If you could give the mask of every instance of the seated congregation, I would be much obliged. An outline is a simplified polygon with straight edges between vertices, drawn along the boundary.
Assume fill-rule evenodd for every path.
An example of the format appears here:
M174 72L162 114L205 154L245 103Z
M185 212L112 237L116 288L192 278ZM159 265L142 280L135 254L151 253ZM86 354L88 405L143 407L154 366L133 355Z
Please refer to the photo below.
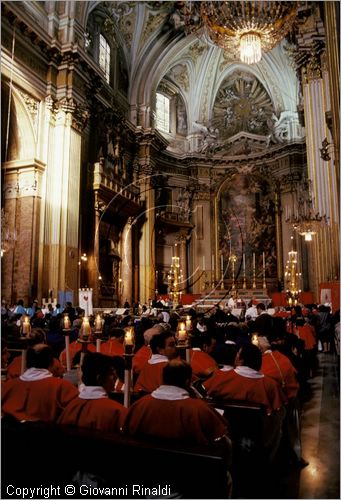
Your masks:
M3 325L2 360L3 379L2 386L3 444L15 439L22 448L28 435L41 454L48 456L52 445L61 446L66 454L78 455L66 473L66 462L58 467L58 458L52 459L54 479L79 481L79 474L91 475L93 484L112 485L112 473L102 457L104 448L116 457L114 471L120 469L120 478L127 483L134 478L122 475L123 464L139 457L138 469L143 471L145 481L155 482L157 474L170 483L173 494L183 498L250 497L261 498L264 491L245 491L245 468L249 463L254 479L264 466L276 476L280 467L303 467L307 464L302 455L300 432L300 415L303 401L309 397L307 380L316 372L320 320L318 312L309 311L305 316L299 306L287 318L270 316L263 310L254 318L242 323L227 320L221 328L221 311L215 322L216 309L207 318L191 310L192 325L189 346L185 349L178 345L172 315L166 323L163 316L154 322L143 316L138 323L129 317L107 317L99 353L91 342L82 356L81 343L77 341L80 322L74 317L69 349L72 362L73 377L66 370L66 348L61 326L62 316L51 317L47 324L33 327L25 340L15 334L15 327L9 320ZM124 328L130 325L135 328L136 344L129 375L132 381L128 406L124 397L127 367L124 352ZM160 459L171 468L181 460L187 472L195 462L198 471L204 468L207 474L193 476L193 482L174 480L174 470L160 470ZM152 468L145 467L142 458L147 448ZM5 483L11 476L11 466L5 467ZM22 355L9 360L15 350ZM87 456L86 465L80 452L81 448ZM330 330L334 320L330 315Z

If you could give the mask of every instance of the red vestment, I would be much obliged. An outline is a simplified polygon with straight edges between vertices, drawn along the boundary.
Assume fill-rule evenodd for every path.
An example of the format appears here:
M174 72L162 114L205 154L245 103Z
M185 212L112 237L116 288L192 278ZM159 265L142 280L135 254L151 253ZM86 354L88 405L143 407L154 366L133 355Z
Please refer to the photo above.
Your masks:
M135 353L133 358L132 365L133 373L137 375L141 372L142 369L150 358L152 354L150 347L146 345L144 345Z
M69 402L78 396L78 390L70 382L53 376L39 380L29 381L24 381L19 378L10 379L3 384L2 391L2 414L12 416L19 420L55 422Z
M217 368L217 364L213 358L209 355L201 350L191 349L190 352L190 362L192 369L193 375L198 376L196 377L206 376L212 371Z
M115 338L111 338L110 340L101 344L101 353L106 355L113 356L119 356L123 357L124 353L124 347L122 342Z
M117 402L108 398L90 399L82 399L78 397L70 402L63 412L58 421L59 424L71 425L104 431L119 432L123 424L124 419L127 413L127 409L124 406Z
M316 344L316 340L315 331L313 326L308 324L303 325L305 326L299 326L294 329L294 333L301 339L304 340L305 346L304 344L304 349L306 350L310 350L314 348Z
M265 352L262 357L262 366L260 371L265 375L266 375L277 381L288 398L292 398L296 396L299 388L299 385L296 376L296 371L289 359L284 355L278 351L273 351L269 352Z
M135 402L129 409L125 422L124 429L128 434L138 438L153 439L164 439L175 440L192 444L200 444L205 445L222 436L227 434L227 424L224 418L211 408L202 400L189 398L180 400L166 400L156 399L151 395L147 395Z
M282 407L286 399L282 391L277 382L265 375L261 378L253 378L240 375L234 369L226 372L218 370L209 378L203 384L207 391L209 396L219 399L228 399L246 401L264 405L269 413Z
M151 364L147 362L142 369L138 377L134 387L134 391L152 392L154 390L162 384L162 375L163 369L167 364L168 361L160 362L159 363Z

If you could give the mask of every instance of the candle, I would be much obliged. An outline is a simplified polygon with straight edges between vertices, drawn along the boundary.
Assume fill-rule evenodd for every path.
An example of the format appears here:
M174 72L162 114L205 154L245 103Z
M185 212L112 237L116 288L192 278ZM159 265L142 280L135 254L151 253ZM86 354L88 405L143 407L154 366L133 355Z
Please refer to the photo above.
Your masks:
M265 252L263 252L263 268L265 271Z
M23 323L22 330L23 335L28 335L26 334L30 333L30 327L31 327L29 318L30 317L26 316Z
M101 340L98 338L96 340L96 352L99 353L100 353Z
M192 330L191 329L191 318L192 317L188 316L186 318L186 331Z
M125 340L124 338L125 344L126 345L133 345L133 332L131 328L127 330L125 334Z
M180 329L178 333L178 340L181 341L185 341L187 336L186 330L184 329Z
M205 270L205 256L203 256L203 261L202 268L204 272Z
M245 253L243 253L243 268L244 274L246 269L245 262Z
M66 363L67 371L70 371L71 369L71 362L70 343L70 338L68 333L66 336L65 334L65 343L66 359Z
M64 328L65 330L69 330L71 327L71 322L69 317L67 313L66 315L65 313L63 323L64 324Z
M99 333L100 332L102 331L102 320L100 316L100 314L97 314L95 322L95 331Z
M253 253L253 270L255 270L255 253Z
M82 322L81 331L81 335L85 340L91 333L91 327L89 322L89 318L86 316L85 315Z

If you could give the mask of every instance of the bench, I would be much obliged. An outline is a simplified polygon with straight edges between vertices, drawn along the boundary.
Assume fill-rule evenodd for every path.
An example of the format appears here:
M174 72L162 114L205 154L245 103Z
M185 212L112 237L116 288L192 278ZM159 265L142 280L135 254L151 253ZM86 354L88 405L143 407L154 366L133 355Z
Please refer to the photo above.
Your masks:
M227 472L230 466L231 450L227 443L218 443L203 447L179 445L175 443L146 442L121 435L35 422L18 423L4 416L2 424L2 498L13 498L13 488L49 486L60 487L60 497L54 490L52 498L150 498L156 491L156 497L161 498L167 494L189 498L227 498ZM65 496L65 485L75 484L75 494ZM42 493L38 491L30 498L43 498ZM95 496L91 488L97 488ZM105 492L102 488L112 488ZM160 488L153 492L151 488Z

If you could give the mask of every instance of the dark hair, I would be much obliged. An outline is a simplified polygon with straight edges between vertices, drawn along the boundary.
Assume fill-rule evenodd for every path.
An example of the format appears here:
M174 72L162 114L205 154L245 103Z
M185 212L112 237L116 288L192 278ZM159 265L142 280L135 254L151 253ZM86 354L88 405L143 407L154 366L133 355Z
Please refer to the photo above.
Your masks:
M243 362L244 365L249 367L255 370L260 370L262 363L262 356L261 352L258 347L252 344L244 344L240 349L239 353L239 357Z
M227 365L234 366L236 356L237 352L237 346L234 344L229 344L224 344L219 347L216 351L213 356L216 361L219 365Z
M112 337L117 338L124 337L125 333L125 330L123 328L111 327L109 332L109 336Z
M259 309L265 311L266 308L265 307L264 303L259 303L258 305L257 303L256 309Z
M305 325L305 321L304 317L297 317L295 320L296 326L303 326Z
M192 369L189 363L183 360L179 359L176 359L169 361L163 370L163 383L166 385L171 385L186 389L188 383L191 379L192 375Z
M191 346L194 347L202 348L205 345L210 346L212 343L213 339L215 339L215 337L211 335L206 333L206 334L201 335L195 334L197 335L192 336L191 341Z
M43 328L36 327L31 329L31 331L27 338L27 344L32 347L37 344L42 344L46 342L46 336L45 332Z
M54 356L53 357L53 352L51 347L47 345L43 344L36 344L36 345L27 349L27 363L26 361L27 368L32 368L32 367L36 368L47 369L52 365Z
M103 380L111 371L115 369L115 360L110 356L99 353L87 353L84 357L82 365L82 380L85 385L90 386L100 386Z
M153 336L150 341L150 347L153 354L157 354L160 352L158 351L161 347L161 349L165 348L166 340L167 338L175 336L173 332L168 330L169 331L164 330L166 331L163 331L158 334L153 335Z

